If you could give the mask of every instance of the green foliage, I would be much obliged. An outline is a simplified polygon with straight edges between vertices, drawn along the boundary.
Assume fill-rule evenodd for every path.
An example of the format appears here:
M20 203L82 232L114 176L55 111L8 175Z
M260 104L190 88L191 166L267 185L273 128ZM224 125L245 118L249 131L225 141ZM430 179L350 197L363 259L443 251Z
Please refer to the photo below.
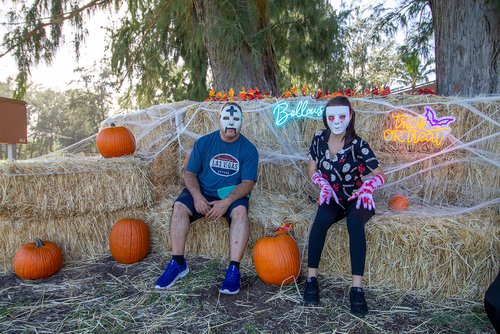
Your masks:
M11 1L12 8L7 12L8 24L11 30L5 34L1 46L0 57L12 52L17 62L18 72L16 79L17 86L15 90L15 98L21 98L26 94L28 79L31 67L43 62L51 64L62 42L62 30L64 22L70 23L74 32L73 44L78 58L80 44L85 36L85 30L83 24L83 15L91 13L95 9L109 4L111 0L93 0L88 3L79 4L83 1L60 0L41 0L27 3L23 1Z
M125 12L118 29L110 31L112 56L110 63L113 74L119 78L121 83L127 83L129 88L122 102L129 105L143 107L153 104L183 99L202 100L207 96L209 83L206 78L214 79L209 72L208 41L221 40L225 41L212 57L224 60L226 74L236 74L249 67L257 70L257 66L267 66L264 72L270 76L270 80L277 75L280 90L287 90L291 83L336 88L340 86L344 66L343 53L343 43L339 36L339 17L327 0L295 1L273 0L223 0L205 1L179 0L114 0L92 0L88 3L81 0L42 0L29 5L15 2L9 14L10 30L5 36L0 53L0 57L10 52L16 57L19 73L17 79L16 98L26 94L30 68L42 62L51 63L62 42L63 24L68 21L74 28L73 39L76 56L85 37L85 24L94 11L114 5L116 11ZM218 23L208 28L202 21L210 12ZM245 60L249 55L250 63Z
M399 74L400 78L399 81L405 85L409 85L414 89L418 83L424 81L428 81L428 76L434 72L433 68L430 67L434 64L434 59L430 59L423 63L422 64L421 58L418 52L414 50L409 52L407 45L400 47L400 58L402 65Z
M320 87L334 89L342 88L342 73L345 67L344 58L344 42L341 38L340 29L340 24L343 18L343 14L338 14L334 11L329 2L317 0L313 1L290 1L278 0L271 1L270 12L274 47L279 66L279 86L281 91L287 90L291 85L302 85L306 84L312 87Z
M358 6L346 11L346 23L342 27L341 35L345 37L346 51L346 60L347 70L343 80L347 82L346 87L358 89L371 88L379 85L384 86L393 82L397 79L399 62L396 48L396 44L393 38L389 37L379 30L376 22L369 16L365 14L374 8L368 7L363 10Z
M205 51L200 27L192 24L195 14L191 1L128 1L128 16L122 20L121 27L112 34L112 52L111 67L114 73L123 79L128 79L133 85L127 93L128 99L132 100L132 95L136 96L138 105L143 107L155 103L160 103L187 98L199 100L207 96L206 79L208 63Z
M372 19L377 22L377 31L382 31L387 34L394 35L401 27L407 31L406 40L407 50L410 52L418 52L426 60L432 58L434 47L434 32L432 22L432 14L430 8L430 0L401 0L396 8L392 9L388 9L382 4L375 7Z
M94 69L77 69L81 74L83 89L71 89L63 92L31 86L28 87L28 92L24 99L27 103L28 121L28 145L17 145L17 159L25 159L45 155L78 142L97 133L101 122L107 118L112 107L111 92L114 86L109 72L105 71L99 73ZM13 92L12 81L5 83L0 83L0 96L8 96Z

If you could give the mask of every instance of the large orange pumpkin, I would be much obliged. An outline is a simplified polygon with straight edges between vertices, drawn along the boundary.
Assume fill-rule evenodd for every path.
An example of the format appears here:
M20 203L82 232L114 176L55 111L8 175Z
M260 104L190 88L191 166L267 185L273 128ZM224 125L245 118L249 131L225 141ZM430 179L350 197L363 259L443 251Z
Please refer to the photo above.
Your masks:
M297 278L300 273L300 254L299 249L294 239L290 235L280 231L278 235L267 237L263 237L256 241L253 253L253 260L256 272L260 279L266 283L279 286L283 285L287 285L293 282Z
M409 205L409 200L403 195L398 194L398 195L393 196L389 201L389 206L391 210L396 211L404 211L408 209Z
M150 245L150 234L148 226L146 225L144 221L136 219L120 219L114 225L110 233L109 242L111 254L116 261L121 263L128 264L138 262L145 258L149 251Z
M136 144L134 136L130 130L126 128L121 126L117 126L113 123L111 123L111 126L100 130L96 138L96 145L98 149L102 156L106 158L119 157L128 155L132 155L136 149Z
M48 277L58 272L62 266L63 262L63 254L58 245L50 241L43 241L38 238L34 241L23 245L16 253L14 257L14 270L17 276L23 279L39 279Z

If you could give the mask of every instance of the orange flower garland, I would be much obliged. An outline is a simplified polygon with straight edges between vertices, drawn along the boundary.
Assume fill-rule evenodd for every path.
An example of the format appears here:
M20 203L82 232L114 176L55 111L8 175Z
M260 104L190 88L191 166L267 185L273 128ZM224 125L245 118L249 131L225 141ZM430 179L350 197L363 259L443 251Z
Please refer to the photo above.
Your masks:
M330 99L337 96L359 97L374 96L386 96L392 93L389 86L382 87L378 86L371 89L366 89L363 91L348 89L330 92L326 88L325 90L317 89L313 94L309 94L309 88L306 84L300 91L302 95L300 96L310 96L316 99ZM222 102L227 101L246 101L255 100L273 97L270 92L266 93L263 93L257 88L245 90L242 86L237 96L235 96L235 92L232 87L228 92L216 92L213 87L209 90L209 95L205 102L220 101ZM280 99L298 97L298 90L297 86L293 86L279 97Z

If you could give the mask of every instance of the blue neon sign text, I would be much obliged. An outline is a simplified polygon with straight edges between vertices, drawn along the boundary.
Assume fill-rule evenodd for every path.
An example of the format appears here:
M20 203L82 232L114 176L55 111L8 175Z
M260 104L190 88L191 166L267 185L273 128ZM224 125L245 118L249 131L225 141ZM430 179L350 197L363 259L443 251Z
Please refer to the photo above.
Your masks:
M273 114L275 125L278 127L280 127L290 120L294 119L315 118L321 118L326 104L326 102L317 102L312 100L311 104L309 99L303 99L298 101L279 101L274 105L273 110Z

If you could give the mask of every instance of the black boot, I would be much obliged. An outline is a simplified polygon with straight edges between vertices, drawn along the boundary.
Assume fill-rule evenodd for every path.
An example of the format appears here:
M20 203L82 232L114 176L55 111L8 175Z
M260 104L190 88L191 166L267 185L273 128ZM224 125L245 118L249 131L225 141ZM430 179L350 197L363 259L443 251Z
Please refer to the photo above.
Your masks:
M351 313L359 317L363 317L368 313L368 309L363 289L358 287L352 287L350 290Z
M308 277L305 284L304 295L304 303L307 305L318 305L319 303L319 287L318 282L316 277Z

